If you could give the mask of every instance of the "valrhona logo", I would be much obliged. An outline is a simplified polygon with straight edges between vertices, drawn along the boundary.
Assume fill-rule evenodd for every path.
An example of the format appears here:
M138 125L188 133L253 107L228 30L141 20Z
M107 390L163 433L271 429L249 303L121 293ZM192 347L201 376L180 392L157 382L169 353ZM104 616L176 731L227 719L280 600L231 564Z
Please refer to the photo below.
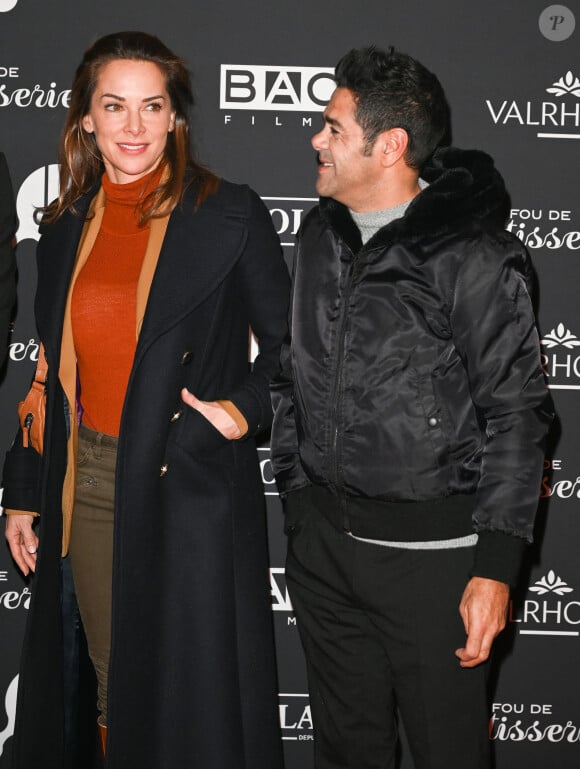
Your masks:
M486 100L486 107L493 124L500 126L523 126L535 129L538 138L549 139L580 139L580 79L575 72L569 70L561 74L558 74L552 82L546 85L545 92L549 96L542 99L522 101L516 99Z
M501 742L515 742L580 743L580 727L570 720L558 719L552 704L538 703L494 703L492 705L492 713L489 728L491 740Z
M516 605L511 601L509 621L517 625L517 632L521 635L544 636L556 636L572 638L578 638L580 634L580 602L573 597L574 588L552 570L550 570L528 588L533 597L526 598L521 605Z
M563 323L559 323L541 338L541 365L548 382L548 386L553 389L561 389L580 390L580 339Z

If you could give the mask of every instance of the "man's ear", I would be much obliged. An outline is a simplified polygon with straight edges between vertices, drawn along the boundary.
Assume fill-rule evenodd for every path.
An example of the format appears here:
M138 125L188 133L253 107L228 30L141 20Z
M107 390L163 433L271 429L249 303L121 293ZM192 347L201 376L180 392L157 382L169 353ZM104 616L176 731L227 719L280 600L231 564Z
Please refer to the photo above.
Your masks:
M406 129L395 127L383 132L379 135L377 140L381 149L381 161L384 167L392 167L404 156L408 146L409 138Z

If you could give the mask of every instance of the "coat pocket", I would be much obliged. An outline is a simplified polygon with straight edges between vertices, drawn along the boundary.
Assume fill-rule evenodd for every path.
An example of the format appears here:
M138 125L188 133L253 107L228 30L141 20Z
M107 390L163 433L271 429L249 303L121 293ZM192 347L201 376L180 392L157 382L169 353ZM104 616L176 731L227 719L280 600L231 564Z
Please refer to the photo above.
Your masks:
M230 445L231 441L220 433L200 412L184 403L182 414L174 428L173 440L178 446L199 459L208 454L211 455Z

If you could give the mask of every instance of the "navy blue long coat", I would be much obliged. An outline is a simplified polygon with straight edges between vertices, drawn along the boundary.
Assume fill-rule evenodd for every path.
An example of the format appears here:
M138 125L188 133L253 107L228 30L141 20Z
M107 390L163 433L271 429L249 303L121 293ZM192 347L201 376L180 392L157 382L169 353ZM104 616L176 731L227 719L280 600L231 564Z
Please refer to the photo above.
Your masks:
M285 334L289 279L267 210L250 189L225 182L195 212L193 188L170 218L151 287L124 404L119 439L115 512L112 634L108 714L108 769L275 769L281 766L263 495L254 437L272 421L268 384L278 365L279 348ZM66 464L66 426L62 390L57 377L66 296L82 226L82 219L68 214L44 229L38 250L37 326L49 363L45 452L39 467L40 547L22 659L13 762L20 769L58 769L62 766L63 736L60 610L61 493ZM229 442L200 414L181 403L180 390L185 386L202 400L231 399L250 423L247 438ZM32 485L26 452L16 444L12 451L12 478L5 477L6 494L14 499L20 481ZM251 372L248 365L248 326L259 339L260 352ZM182 418L171 422L172 413L184 407Z

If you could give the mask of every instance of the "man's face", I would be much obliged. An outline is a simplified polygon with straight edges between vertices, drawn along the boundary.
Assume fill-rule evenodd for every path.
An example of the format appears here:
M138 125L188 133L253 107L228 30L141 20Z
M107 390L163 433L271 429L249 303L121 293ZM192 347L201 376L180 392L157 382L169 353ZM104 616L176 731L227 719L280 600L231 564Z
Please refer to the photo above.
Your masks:
M377 142L365 156L365 142L362 129L355 119L356 102L350 89L340 87L335 90L323 114L324 128L312 138L312 146L318 154L318 174L316 189L320 196L331 197L356 211L373 210L374 201L382 180L382 166L380 160L380 152Z

